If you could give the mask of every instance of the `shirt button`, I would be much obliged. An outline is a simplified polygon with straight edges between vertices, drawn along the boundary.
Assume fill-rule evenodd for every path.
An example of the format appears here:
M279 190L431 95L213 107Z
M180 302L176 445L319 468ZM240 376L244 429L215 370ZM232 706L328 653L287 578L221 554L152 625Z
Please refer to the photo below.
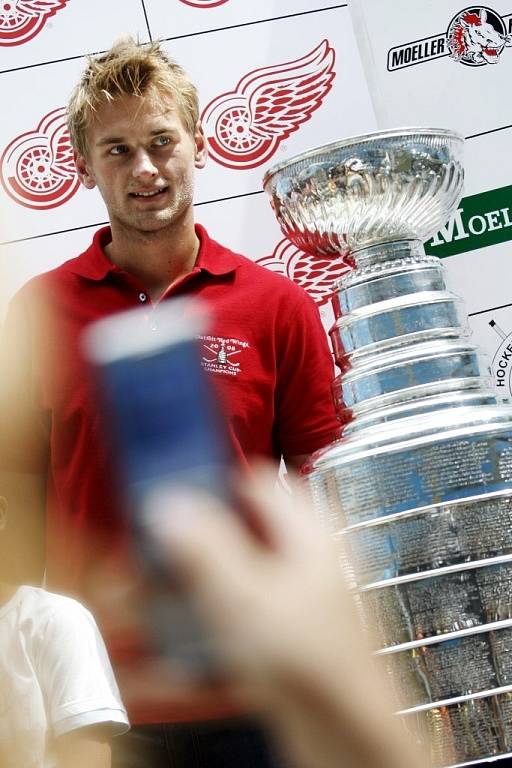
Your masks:
M139 292L139 297L140 302L144 302L147 300L147 296L145 293L141 292L140 294Z

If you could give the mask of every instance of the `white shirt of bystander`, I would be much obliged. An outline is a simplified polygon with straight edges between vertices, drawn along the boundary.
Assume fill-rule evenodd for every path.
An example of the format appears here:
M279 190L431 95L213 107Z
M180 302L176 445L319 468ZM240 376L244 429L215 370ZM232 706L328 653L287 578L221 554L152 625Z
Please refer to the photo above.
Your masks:
M101 724L111 727L113 734L125 732L129 726L105 647L91 613L75 600L34 587L20 586L9 601L0 607L0 767L5 768L52 768L55 764L52 754L52 743L54 738L79 728Z

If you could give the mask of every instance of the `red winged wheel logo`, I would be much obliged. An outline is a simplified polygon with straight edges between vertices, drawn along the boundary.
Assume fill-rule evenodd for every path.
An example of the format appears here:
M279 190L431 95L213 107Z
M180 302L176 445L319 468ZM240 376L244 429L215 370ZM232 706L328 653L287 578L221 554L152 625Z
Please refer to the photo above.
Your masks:
M301 58L293 61L252 71L241 79L234 90L222 94L208 104L202 114L202 120L208 142L210 154L216 162L229 168L238 169L249 169L259 166L272 157L280 143L309 119L320 106L331 88L334 75L335 52L325 39L319 46Z
M23 44L35 37L41 30L48 19L64 7L69 0L10 0L6 2L0 2L0 46L14 46Z
M44 116L35 130L24 133L11 141L4 151L0 161L0 180L7 194L18 203L32 209L50 209L61 205L75 194L80 184L75 169L72 149L66 122L66 108L59 108Z
M198 8L215 7L224 4L230 0L181 0L181 2L187 5Z
M307 291L307 292L319 306L326 304L333 294L335 287L335 282L343 275L352 269L352 265L349 260L345 261L340 258L331 258L309 255L296 248L288 239L284 238L277 245L272 255L258 259L257 263L268 268L293 280Z

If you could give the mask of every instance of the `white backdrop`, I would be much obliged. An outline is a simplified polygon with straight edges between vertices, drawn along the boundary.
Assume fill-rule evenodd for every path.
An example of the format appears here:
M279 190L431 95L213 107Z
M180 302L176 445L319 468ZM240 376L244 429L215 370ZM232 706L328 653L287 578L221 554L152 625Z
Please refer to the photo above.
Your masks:
M283 239L260 184L266 168L310 147L380 127L423 125L456 128L466 137L466 194L455 220L426 247L445 261L450 286L464 297L476 337L494 359L495 369L507 370L505 385L503 374L497 375L499 393L510 395L507 346L512 345L512 300L510 285L512 162L512 103L508 90L512 68L511 42L512 0L495 0L492 7L466 6L456 0L351 0L348 4L322 0L13 0L0 4L0 81L3 108L0 120L0 308L26 279L79 253L89 244L94 229L106 222L107 214L98 193L79 189L71 162L63 111L71 90L85 65L85 55L107 49L121 34L132 33L142 42L158 38L198 84L211 153L206 169L197 174L196 216L219 241L302 282L318 302L327 328L332 324L331 308L326 302L326 289L338 272L324 263L314 274L300 252ZM283 120L274 138L263 139L252 134L247 100L285 69L296 90L307 77L315 82L314 97L295 122ZM465 47L460 30L464 21L485 42ZM449 44L458 39L456 57Z
M508 345L512 345L512 100L509 95L512 72L512 0L493 0L492 7L466 4L455 0L351 0L351 10L379 127L418 125L453 128L466 137L465 159L466 177L464 198L453 222L426 248L444 259L450 287L464 297L475 338L491 356L499 394L511 397ZM470 45L460 30L458 36L461 43L451 56L449 44L450 31L463 26L464 20L476 44ZM507 371L505 387L502 374L504 364Z
M375 116L346 3L329 3L322 0L133 0L22 0L0 5L0 82L5 106L0 127L1 182L0 193L2 244L0 248L1 300L3 305L16 289L31 276L75 255L87 246L95 228L106 221L107 215L99 194L78 187L70 159L62 109L85 64L84 55L107 49L116 38L126 33L138 35L140 42L160 38L168 52L179 61L197 84L211 153L207 166L196 178L196 216L217 240L246 255L294 277L303 261L300 253L283 239L260 183L267 168L285 157L343 136L375 129ZM247 100L268 84L270 67L273 81L282 69L295 90L307 79L316 84L309 103L305 103L299 120L282 121L275 139L263 140L251 133ZM44 18L35 36L25 30L33 18ZM332 282L336 275L331 268L323 273L324 287L320 300L325 302L325 280ZM326 327L331 324L330 304L322 304ZM319 286L307 285L318 298Z

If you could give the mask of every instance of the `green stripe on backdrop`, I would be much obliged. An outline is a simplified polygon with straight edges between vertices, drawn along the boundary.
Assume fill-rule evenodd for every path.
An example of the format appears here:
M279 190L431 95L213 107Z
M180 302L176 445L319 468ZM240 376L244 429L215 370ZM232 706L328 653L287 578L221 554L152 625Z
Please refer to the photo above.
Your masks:
M507 186L463 198L456 213L445 226L430 240L425 245L425 253L442 258L512 240L512 186Z

